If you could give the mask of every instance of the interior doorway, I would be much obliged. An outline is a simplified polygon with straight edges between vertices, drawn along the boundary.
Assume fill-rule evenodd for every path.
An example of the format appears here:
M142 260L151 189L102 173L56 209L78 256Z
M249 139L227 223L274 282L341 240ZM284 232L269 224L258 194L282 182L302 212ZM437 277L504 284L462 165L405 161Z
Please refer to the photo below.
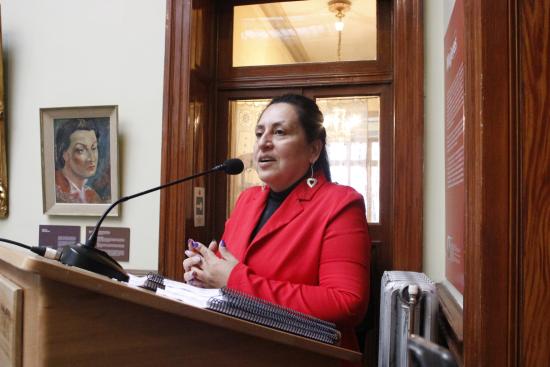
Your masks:
M379 98L379 141L367 135L367 149L339 142L335 155L363 151L371 164L362 163L365 170L378 171L379 182L376 189L371 178L370 188L365 186L364 192L377 192L378 213L373 211L370 231L374 241L371 314L370 329L376 331L379 277L384 270L398 269L420 271L422 255L422 169L423 107L422 21L420 1L406 0L376 1L376 57L363 60L310 62L286 64L253 65L234 67L232 61L234 6L275 3L271 1L168 0L167 57L166 56L162 180L166 182L208 168L230 156L230 102L265 99L288 92L304 94L330 106L334 99ZM187 238L208 240L221 234L229 206L228 182L224 176L218 175L161 193L160 241L159 246L159 270L168 276L178 279L182 277L183 247ZM197 227L193 220L193 193L196 186L205 188L206 197L204 226ZM342 172L354 165L348 158L340 160ZM375 335L367 352L375 356ZM353 45L360 46L360 40Z

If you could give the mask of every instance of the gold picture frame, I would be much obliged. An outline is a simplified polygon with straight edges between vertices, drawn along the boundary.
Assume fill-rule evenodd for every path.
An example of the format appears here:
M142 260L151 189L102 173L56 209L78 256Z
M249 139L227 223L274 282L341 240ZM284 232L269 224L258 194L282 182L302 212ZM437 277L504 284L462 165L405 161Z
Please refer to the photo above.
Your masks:
M101 106L46 108L40 108L42 167L43 209L45 214L56 215L100 216L113 202L119 199L118 181L118 106ZM109 215L115 216L119 214L116 206Z

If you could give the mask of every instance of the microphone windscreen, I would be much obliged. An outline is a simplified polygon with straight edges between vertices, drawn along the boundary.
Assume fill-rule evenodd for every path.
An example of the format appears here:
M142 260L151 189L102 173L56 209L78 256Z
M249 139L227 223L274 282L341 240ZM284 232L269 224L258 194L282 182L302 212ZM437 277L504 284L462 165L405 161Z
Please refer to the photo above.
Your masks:
M241 173L244 169L244 165L241 159L227 159L223 164L223 169L227 174L231 175L235 175Z

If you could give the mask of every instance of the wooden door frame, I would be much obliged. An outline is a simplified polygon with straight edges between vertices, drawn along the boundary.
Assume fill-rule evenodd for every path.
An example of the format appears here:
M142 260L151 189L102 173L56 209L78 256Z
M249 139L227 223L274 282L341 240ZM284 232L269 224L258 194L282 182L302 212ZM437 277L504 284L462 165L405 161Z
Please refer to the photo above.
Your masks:
M164 78L162 146L161 151L161 184L192 174L185 162L185 158L188 154L186 141L190 139L188 115L189 111L190 57L192 0L166 0L166 24ZM176 269L182 266L185 237L185 205L189 206L182 184L160 191L159 240L159 258L158 269L161 274L172 277L176 274Z
M516 302L517 315L513 321L517 324L516 333L510 340L515 343L517 364L524 366L537 366L547 364L550 359L549 341L550 327L548 316L550 312L550 302L548 302L548 270L550 266L550 258L548 248L550 241L550 195L549 173L550 151L548 144L550 129L548 122L550 99L550 63L548 57L550 50L550 21L549 17L550 5L549 1L517 1L517 33L518 55L517 64L518 76L516 85L519 104L517 111L519 167L516 171L519 202L517 208L519 220L512 223L518 227L514 256L519 256L519 261L512 263L516 271L511 286L517 289L512 300Z
M281 65L262 65L242 67L234 67L225 60L217 64L218 88L224 90L254 88L265 88L267 83L270 87L278 87L285 88L289 83L294 86L333 85L335 80L344 81L348 84L379 84L392 81L391 67L393 54L391 32L383 31L377 33L376 60L349 61L344 63L340 62L326 62L322 63L324 70L330 70L330 76L320 70L319 63L300 63ZM233 25L233 6L239 5L277 2L266 0L226 0L220 1L219 18L219 29L231 29ZM377 2L377 27L385 30L390 29L392 24L391 13L392 2L384 0ZM231 55L233 46L232 32L219 32L218 47L220 55Z
M392 247L392 269L422 272L423 246L423 205L424 107L424 63L423 0L393 0L394 33L393 37L394 111L394 134L393 205L392 225L394 229Z
M518 106L519 102L517 64L517 0L465 0L465 48L466 52L465 75L465 150L466 196L464 323L464 366L517 366L518 348L518 298L520 294L518 276L519 243L518 236L519 215L517 205L518 201L519 129Z
M393 36L394 130L394 164L393 171L392 216L393 230L391 263L393 269L422 271L423 205L423 72L423 21L421 0L393 0ZM167 15L164 88L161 181L163 183L192 174L185 163L187 134L190 130L187 118L189 93L189 63L190 51L188 46L190 41L192 0L167 0ZM185 212L190 200L185 197L184 190L176 187L161 191L159 242L159 271L168 276L176 275L176 267L181 267L185 237Z

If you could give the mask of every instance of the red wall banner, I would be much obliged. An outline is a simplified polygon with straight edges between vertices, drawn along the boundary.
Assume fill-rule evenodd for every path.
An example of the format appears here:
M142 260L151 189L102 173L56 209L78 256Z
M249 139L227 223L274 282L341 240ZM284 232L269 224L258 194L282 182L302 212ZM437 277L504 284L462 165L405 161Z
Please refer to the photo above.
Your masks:
M445 158L446 212L446 277L462 294L464 291L464 260L465 206L464 173L464 9L463 0L456 0L454 7L444 39L445 61Z

